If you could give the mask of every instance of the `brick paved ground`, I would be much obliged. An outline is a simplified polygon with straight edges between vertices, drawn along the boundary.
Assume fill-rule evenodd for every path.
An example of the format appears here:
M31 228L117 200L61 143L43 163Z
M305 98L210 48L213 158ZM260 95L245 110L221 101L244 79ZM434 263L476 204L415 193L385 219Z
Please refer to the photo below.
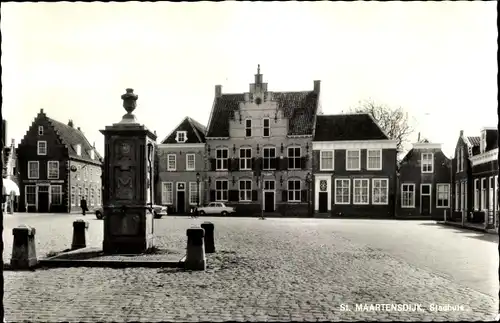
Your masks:
M205 272L184 272L171 269L126 269L80 268L39 270L35 272L5 272L5 290L4 305L7 321L193 321L235 321L398 320L409 321L432 320L491 320L498 311L495 298L477 291L443 274L438 274L406 261L390 249L369 247L364 240L348 233L349 221L321 219L270 219L263 221L241 218L211 218L215 226L217 254L208 257L209 269ZM186 242L185 231L190 225L204 221L169 217L156 221L157 243L162 248L183 248ZM355 303L420 303L424 312L369 312L341 311L341 304L349 304L352 308ZM464 305L464 311L430 312L431 303L443 305ZM58 245L40 244L46 249L67 247L67 243L59 243L54 235L50 242ZM392 230L397 230L398 222L394 221L383 226L376 226L378 231L383 227L389 236ZM53 227L64 226L75 218L61 217ZM45 229L38 238L49 233L66 235L61 230ZM91 221L91 232L103 222ZM471 242L464 237L463 245ZM432 226L427 230L438 230Z

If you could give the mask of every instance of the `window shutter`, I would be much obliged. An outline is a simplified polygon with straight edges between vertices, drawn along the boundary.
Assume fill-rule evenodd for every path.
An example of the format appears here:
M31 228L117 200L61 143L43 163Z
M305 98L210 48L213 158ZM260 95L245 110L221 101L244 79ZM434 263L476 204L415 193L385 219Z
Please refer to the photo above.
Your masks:
M229 201L235 202L239 200L239 191L237 190L230 190L228 194L229 194L228 198L228 202Z
M280 169L283 170L287 170L288 168L288 159L289 158L285 157L284 158L280 160L281 165Z
M210 201L213 202L215 201L216 194L215 190L210 190Z
M306 161L307 161L306 156L302 156L301 158L300 156L300 161L301 167L299 168L303 169L306 169L307 164Z
M258 201L258 191L256 190L252 190L252 201Z
M275 160L275 166L276 170L281 170L281 162L280 157L276 157Z
M232 171L233 163L234 159L230 158L227 161L227 169L228 171Z
M256 174L256 175L260 175L261 171L262 162L262 158L257 158L255 161L255 165L254 170Z
M216 162L215 158L211 158L210 161L211 165L210 166L211 171L215 171L216 169Z
M282 202L287 202L288 192L287 190L282 190Z
M275 158L271 158L270 161L270 167L271 169L275 169L277 168L276 161L277 163L277 159Z
M238 158L234 158L233 160L233 164L232 169L234 171L238 171L239 169L239 160Z
M307 196L308 198L307 193L308 193L307 189L303 189L305 190L301 190L301 201L303 202L307 202Z
M253 156L250 161L250 169L254 170L255 160L255 159Z

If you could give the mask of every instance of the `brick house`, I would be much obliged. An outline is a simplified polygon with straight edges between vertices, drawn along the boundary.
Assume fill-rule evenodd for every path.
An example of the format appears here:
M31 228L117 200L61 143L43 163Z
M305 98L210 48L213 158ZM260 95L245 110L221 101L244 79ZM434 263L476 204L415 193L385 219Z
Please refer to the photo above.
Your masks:
M400 163L399 176L399 189L397 192L397 208L396 213L398 217L405 218L421 218L436 219L443 220L445 211L449 216L451 203L450 192L451 190L450 185L452 174L451 160L442 153L441 144L428 142L426 139L422 141L414 144L412 148L405 156Z
M157 154L158 168L156 174L159 174L156 180L157 190L156 202L169 207L169 213L184 213L190 210L191 207L204 204L206 195L202 193L203 191L205 175L205 136L206 128L198 122L187 116L161 143L157 145Z
M250 84L248 93L224 94L220 85L215 85L215 96L207 130L206 145L207 163L207 187L210 201L221 201L236 208L237 215L246 216L254 216L263 210L267 213L275 213L288 216L304 216L309 214L307 174L311 172L312 137L316 115L319 105L320 81L314 81L313 91L283 92L270 92L258 67L255 82Z
M50 118L41 109L17 148L18 166L19 170L20 196L19 210L31 212L61 212L80 211L80 197L85 196L90 209L101 206L101 158L94 147L90 145L80 128L75 128L71 120L65 124ZM77 170L72 173L71 168Z
M479 140L479 152L470 158L472 191L471 200L471 211L467 212L466 221L471 222L484 224L486 228L498 228L498 212L499 208L498 197L498 137L497 129L493 128L482 128Z
M313 145L313 167L314 181L313 185L314 211L323 214L328 213L334 216L389 217L394 217L394 205L393 198L395 189L396 161L397 156L396 141L390 140L369 114L343 114L339 115L317 115Z

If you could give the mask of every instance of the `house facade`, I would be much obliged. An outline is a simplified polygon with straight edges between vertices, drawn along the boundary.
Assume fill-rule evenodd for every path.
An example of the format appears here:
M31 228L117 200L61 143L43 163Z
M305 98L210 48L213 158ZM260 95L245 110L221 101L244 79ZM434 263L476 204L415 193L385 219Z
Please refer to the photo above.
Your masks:
M206 143L207 169L206 189L208 194L209 201L221 201L236 208L237 214L243 216L254 216L262 211L285 216L305 216L310 215L311 198L310 181L312 165L312 138L315 120L319 105L320 81L314 81L313 91L285 92L275 92L269 91L259 67L254 82L250 84L248 93L223 94L221 85L215 86L215 97L207 129Z
M2 172L2 176L4 181L3 194L3 198L2 203L4 203L4 210L10 212L18 212L19 197L15 193L7 191L6 186L6 182L9 181L11 182L7 184L8 187L16 186L19 191L18 173L17 162L17 157L15 144L15 140L13 138L9 147L3 147L2 151L3 167Z
M369 114L345 114L343 115L317 115L313 145L313 183L314 209L316 213L347 217L351 216L382 217L394 217L394 194L396 182L396 164L397 160L396 141L390 140Z
M472 185L471 199L469 211L466 215L466 222L480 223L484 224L485 228L498 228L498 212L499 208L498 197L498 136L497 129L493 128L483 128L480 133L479 152L470 158L471 172L470 176Z
M425 140L422 142L414 143L412 149L405 155L400 164L397 197L397 208L396 213L398 217L405 218L426 218L443 220L445 212L450 215L451 191L450 184L452 176L452 165L451 161L442 151L441 144L432 143Z
M207 194L203 194L206 179L205 168L206 163L205 158L205 136L206 128L202 125L190 117L186 117L161 143L157 145L157 174L156 184L157 186L155 199L157 204L168 206L169 214L182 214L188 212L192 208L205 203Z
M19 212L68 212L80 210L80 199L84 196L90 209L101 206L102 187L101 182L101 158L94 147L90 145L80 128L75 128L71 120L66 124L47 117L42 108L29 128L17 149L20 191Z

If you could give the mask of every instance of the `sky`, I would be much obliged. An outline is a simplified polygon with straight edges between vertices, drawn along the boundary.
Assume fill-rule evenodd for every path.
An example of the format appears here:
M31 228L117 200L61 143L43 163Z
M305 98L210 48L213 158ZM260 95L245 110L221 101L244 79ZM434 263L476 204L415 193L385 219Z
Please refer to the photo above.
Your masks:
M407 111L416 130L410 141L416 141L418 133L432 142L442 143L445 154L452 156L461 129L468 135L478 135L481 127L497 126L497 43L496 2L235 2L80 3L4 3L1 7L3 116L7 121L7 136L19 143L41 108L50 117L62 122L72 119L102 154L105 140L99 130L119 121L125 112L120 96L130 87L139 97L135 114L139 122L158 134L158 141L162 140L188 115L206 126L212 108L215 85L221 84L223 93L247 93L259 63L269 91L292 91L313 90L313 80L321 80L321 104L324 115L342 113L368 99L392 107L401 107Z

